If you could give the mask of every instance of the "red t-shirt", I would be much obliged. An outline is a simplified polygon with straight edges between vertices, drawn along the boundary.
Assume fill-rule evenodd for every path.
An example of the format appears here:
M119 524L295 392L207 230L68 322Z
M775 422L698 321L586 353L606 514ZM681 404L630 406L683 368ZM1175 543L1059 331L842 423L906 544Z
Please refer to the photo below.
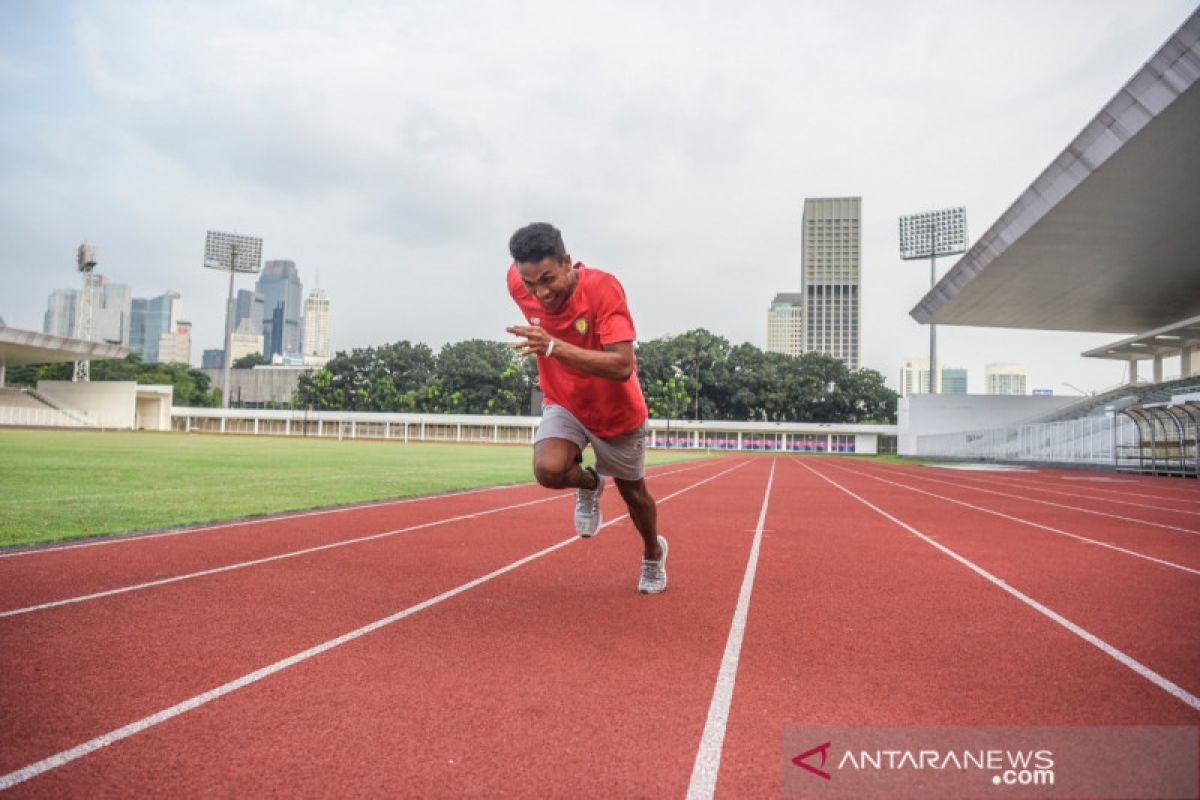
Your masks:
M550 313L524 286L515 264L508 270L507 283L509 291L530 325L539 325L553 338L590 350L603 350L606 344L635 341L636 335L622 286L613 275L576 264L577 282L572 295L558 312ZM537 363L545 403L560 405L573 414L592 433L602 438L613 438L632 431L642 424L648 414L635 368L627 380L619 381L588 374L568 366L557 359L539 355Z

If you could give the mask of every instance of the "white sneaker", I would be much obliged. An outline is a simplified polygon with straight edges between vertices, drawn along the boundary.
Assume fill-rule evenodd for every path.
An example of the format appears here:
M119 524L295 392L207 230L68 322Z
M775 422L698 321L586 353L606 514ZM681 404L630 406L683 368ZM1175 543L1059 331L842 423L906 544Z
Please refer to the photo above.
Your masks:
M640 593L648 594L659 593L665 590L667 583L667 577L666 564L668 552L668 544L666 538L660 535L657 538L662 550L661 558L657 561L643 559L638 589Z
M578 535L583 538L591 538L597 533L601 525L602 519L599 500L604 488L604 478L592 467L585 468L596 477L597 483L593 490L577 489L577 497L574 515L575 528Z

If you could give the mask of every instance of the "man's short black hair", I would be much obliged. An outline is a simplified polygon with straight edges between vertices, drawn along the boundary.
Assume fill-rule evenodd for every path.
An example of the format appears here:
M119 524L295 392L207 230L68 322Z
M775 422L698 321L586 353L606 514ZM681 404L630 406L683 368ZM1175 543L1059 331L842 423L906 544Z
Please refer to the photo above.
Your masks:
M516 263L538 262L547 257L559 259L567 254L560 231L549 223L532 223L516 231L510 239L509 246L510 254Z

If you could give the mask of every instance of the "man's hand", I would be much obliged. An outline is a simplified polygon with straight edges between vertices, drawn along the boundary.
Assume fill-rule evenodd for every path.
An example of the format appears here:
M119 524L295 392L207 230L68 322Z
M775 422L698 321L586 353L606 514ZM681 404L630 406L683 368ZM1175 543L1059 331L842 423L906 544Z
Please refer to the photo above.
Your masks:
M546 355L552 340L548 333L540 326L525 326L511 326L505 329L510 334L525 339L516 343L511 346L522 357L530 355Z
M582 372L616 381L629 380L636 362L632 341L604 344L602 350L590 350L572 344L564 340L553 339L541 326L521 326L506 327L508 333L524 339L511 347L521 356L536 355L552 358Z

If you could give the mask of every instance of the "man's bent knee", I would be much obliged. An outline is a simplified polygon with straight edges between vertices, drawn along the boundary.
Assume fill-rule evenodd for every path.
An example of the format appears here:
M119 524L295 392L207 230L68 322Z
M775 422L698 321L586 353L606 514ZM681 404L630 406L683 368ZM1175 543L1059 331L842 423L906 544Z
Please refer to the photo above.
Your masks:
M538 483L544 487L554 489L568 488L568 481L571 470L574 466L573 462L565 464L555 464L547 462L535 461L534 466L534 476Z

